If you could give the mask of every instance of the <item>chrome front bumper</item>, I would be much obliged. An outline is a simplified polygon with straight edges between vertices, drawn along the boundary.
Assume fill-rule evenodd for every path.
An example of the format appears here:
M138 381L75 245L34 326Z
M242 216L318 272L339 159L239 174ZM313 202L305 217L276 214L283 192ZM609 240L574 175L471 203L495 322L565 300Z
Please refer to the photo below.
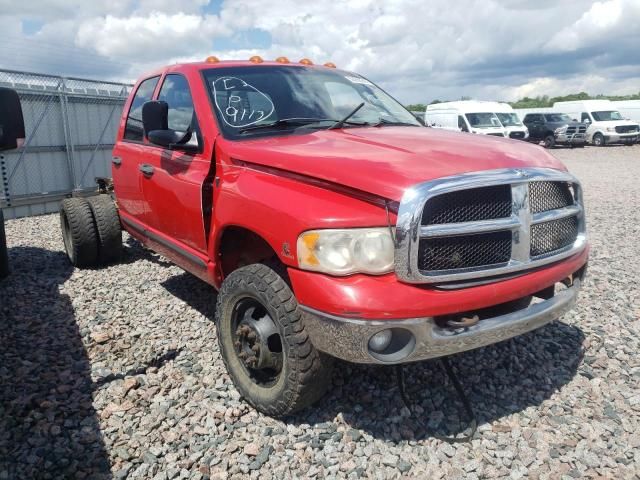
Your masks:
M363 320L334 316L303 306L305 328L316 348L332 356L355 363L374 364L392 364L412 362L444 356L481 347L505 340L538 328L558 318L574 306L581 286L581 278L576 278L573 282L572 286L556 293L552 298L532 304L527 308L503 315L484 319L475 325L467 328L454 330L438 326L432 317L395 320ZM373 356L369 351L368 342L372 335L387 328L405 329L412 333L416 341L410 349L404 351L402 357L389 358L382 360Z
M563 144L586 144L586 138L585 134L581 133L574 134L556 134L556 142Z

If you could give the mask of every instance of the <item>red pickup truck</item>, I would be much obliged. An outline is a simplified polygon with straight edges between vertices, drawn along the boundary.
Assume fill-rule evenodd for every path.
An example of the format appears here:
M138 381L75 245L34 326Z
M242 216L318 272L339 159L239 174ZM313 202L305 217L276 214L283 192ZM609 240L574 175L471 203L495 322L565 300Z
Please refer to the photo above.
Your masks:
M117 260L122 245L120 228L218 290L216 320L220 347L226 367L238 390L256 409L272 415L285 415L318 400L330 381L333 357L356 363L399 364L440 357L498 342L539 327L555 319L573 305L586 270L588 251L581 186L559 161L539 147L508 139L466 135L424 127L400 104L372 82L355 73L338 69L332 64L314 65L307 59L294 63L282 57L276 60L222 61L210 56L205 62L174 65L152 72L138 81L125 107L113 155L114 202L107 194L89 200L74 198L63 201L61 216L66 248L71 261L82 268Z

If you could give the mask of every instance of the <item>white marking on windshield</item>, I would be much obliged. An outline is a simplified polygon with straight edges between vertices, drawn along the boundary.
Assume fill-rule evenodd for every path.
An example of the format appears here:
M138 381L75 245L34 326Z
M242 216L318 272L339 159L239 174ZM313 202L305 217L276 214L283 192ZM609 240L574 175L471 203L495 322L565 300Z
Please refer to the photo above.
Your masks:
M213 82L214 100L216 107L221 114L223 121L232 128L243 128L255 124L272 115L275 109L274 104L268 96L242 79L235 77L220 77Z

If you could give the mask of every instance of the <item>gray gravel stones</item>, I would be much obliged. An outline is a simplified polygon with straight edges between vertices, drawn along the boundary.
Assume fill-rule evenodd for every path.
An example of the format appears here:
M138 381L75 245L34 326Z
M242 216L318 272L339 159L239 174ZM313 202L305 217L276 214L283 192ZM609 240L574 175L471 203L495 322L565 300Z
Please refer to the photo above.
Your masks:
M224 369L216 342L213 315L216 295L208 286L128 239L123 263L100 270L72 270L63 255L57 215L9 221L7 229L12 275L0 284L0 479L45 478L199 479L364 478L637 478L640 469L640 365L638 358L640 319L640 292L638 288L640 221L640 146L552 150L584 182L592 247L589 276L577 307L560 321L511 341L456 356L453 360L481 422L478 434L471 443L451 445L430 437L432 433L450 434L458 431L456 396L435 361L407 367L408 388L418 388L424 397L416 406L416 414L429 422L429 433L402 406L395 385L394 369L341 365L329 394L315 407L281 421L257 413L240 399Z

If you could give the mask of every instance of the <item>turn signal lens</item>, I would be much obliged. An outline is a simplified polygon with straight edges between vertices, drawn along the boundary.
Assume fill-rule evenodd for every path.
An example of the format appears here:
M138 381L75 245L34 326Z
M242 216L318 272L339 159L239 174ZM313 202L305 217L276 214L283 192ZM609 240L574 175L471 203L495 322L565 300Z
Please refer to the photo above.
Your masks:
M259 56L255 55L257 56L252 56L249 60L250 62L255 63L262 63L263 61L263 59Z
M331 68L336 68L336 65L332 62L327 62L323 65L326 67Z
M218 63L219 61L219 59L215 56L210 56L205 59L206 63Z
M274 60L279 63L283 63L284 64L289 63L289 59L287 57L281 56Z
M300 60L299 63L305 65L313 65L313 63L310 59L306 58L304 58Z

